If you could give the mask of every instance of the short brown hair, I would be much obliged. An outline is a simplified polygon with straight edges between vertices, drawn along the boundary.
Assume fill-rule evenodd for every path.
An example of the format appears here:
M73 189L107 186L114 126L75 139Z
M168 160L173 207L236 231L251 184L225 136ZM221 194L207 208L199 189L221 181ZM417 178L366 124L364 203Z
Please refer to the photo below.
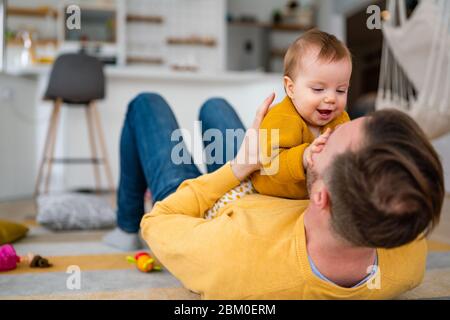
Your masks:
M358 246L380 248L392 248L406 244L416 239L422 234L426 235L438 224L445 194L442 165L436 152L422 131L412 118L398 110L383 110L372 113L364 124L363 146L356 151L350 151L337 156L325 175L330 194L332 216L331 221L332 228L337 234L351 243Z
M347 57L351 62L351 53L347 47L333 35L327 33L314 28L306 32L295 40L290 46L287 51L284 58L284 75L290 77L293 81L297 75L301 60L301 58L307 51L313 47L321 49L318 55L318 59L329 62L339 61Z

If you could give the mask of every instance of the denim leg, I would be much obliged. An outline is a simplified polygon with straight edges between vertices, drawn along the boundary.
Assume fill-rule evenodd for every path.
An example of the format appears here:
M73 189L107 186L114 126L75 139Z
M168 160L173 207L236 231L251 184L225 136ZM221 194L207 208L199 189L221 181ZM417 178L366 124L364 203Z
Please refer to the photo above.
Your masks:
M245 128L241 120L231 105L224 98L211 98L202 105L199 115L199 119L202 123L202 134L205 151L205 159L208 172L213 172L219 168L228 161L232 160L235 156L242 142L245 132ZM220 134L221 138L216 136Z
M201 174L194 163L191 154L184 154L185 158L190 159L187 163L176 164L172 159L172 151L175 146L184 146L183 151L187 152L184 142L180 139L176 141L171 141L172 132L179 127L174 115L166 101L159 95L152 93L144 93L139 95L129 103L121 138L120 155L120 178L118 196L118 224L121 229L128 232L137 232L144 212L143 198L146 188L151 190L153 202L162 200L177 189L181 182L187 179L195 178Z
M135 138L129 124L129 121L125 120L121 133L120 144L120 173L117 197L117 223L120 229L133 234L139 230L140 221L144 213L144 194L147 188L147 184L145 178L139 158L137 150Z

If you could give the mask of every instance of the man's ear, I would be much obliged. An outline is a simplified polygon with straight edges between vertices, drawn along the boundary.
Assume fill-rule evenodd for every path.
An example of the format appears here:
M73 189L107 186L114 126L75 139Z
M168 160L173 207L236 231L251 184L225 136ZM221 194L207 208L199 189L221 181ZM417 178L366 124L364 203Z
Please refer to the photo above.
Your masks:
M286 93L289 97L289 98L293 99L294 95L294 83L290 77L286 76L283 77L284 86Z
M329 208L330 204L329 194L327 188L322 184L320 188L318 188L314 194L313 193L312 199L314 202L315 206L319 208L320 209L325 210Z

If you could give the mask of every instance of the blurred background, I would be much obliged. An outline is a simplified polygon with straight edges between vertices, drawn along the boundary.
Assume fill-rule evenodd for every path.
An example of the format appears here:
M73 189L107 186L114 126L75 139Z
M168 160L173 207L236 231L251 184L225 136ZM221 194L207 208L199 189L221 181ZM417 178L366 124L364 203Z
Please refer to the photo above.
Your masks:
M348 45L354 57L354 67L347 109L353 119L373 110L379 83L383 43L383 35L380 29L369 29L366 24L369 15L366 9L373 3L385 11L386 1L336 0L100 0L93 1L25 0L1 0L5 17L3 24L4 30L3 71L0 75L0 201L6 202L32 198L40 164L53 103L43 100L53 62L62 53L84 51L98 58L104 64L105 80L105 96L97 105L103 127L105 144L109 156L115 189L118 179L118 154L119 136L128 102L139 92L157 92L164 96L173 109L181 127L186 128L191 136L185 137L196 161L203 170L201 143L194 123L200 107L205 100L214 96L224 97L234 106L246 125L250 123L256 108L267 95L275 90L279 102L284 96L282 81L282 65L284 53L291 42L308 29L315 27L334 34ZM84 113L76 108L62 108L54 154L76 157L90 154L89 140ZM82 163L69 166L55 164L52 170L50 191L91 190L94 184L94 171ZM433 141L444 162L447 186L450 186L450 136L443 135ZM405 0L408 15L417 5L417 1ZM80 29L76 28L77 8L80 8ZM103 182L107 178L101 170Z

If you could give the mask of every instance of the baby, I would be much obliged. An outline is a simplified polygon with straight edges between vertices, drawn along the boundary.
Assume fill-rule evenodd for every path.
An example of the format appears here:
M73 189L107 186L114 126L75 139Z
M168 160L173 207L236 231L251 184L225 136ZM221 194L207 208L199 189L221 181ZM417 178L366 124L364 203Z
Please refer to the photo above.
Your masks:
M211 218L217 215L218 211L228 203L240 198L244 195L256 192L267 195L295 199L304 199L308 197L306 185L306 168L312 164L311 157L312 153L320 151L331 131L339 125L350 120L345 110L347 96L352 70L352 64L351 55L347 47L334 36L316 29L305 33L292 43L287 52L284 59L284 86L287 96L278 104L271 108L261 124L260 129L266 129L266 139L260 139L261 152L268 156L272 155L272 159L263 165L262 169L252 174L250 179L246 180L223 196L206 214L205 218ZM272 137L271 130L278 130L277 141L271 141Z

